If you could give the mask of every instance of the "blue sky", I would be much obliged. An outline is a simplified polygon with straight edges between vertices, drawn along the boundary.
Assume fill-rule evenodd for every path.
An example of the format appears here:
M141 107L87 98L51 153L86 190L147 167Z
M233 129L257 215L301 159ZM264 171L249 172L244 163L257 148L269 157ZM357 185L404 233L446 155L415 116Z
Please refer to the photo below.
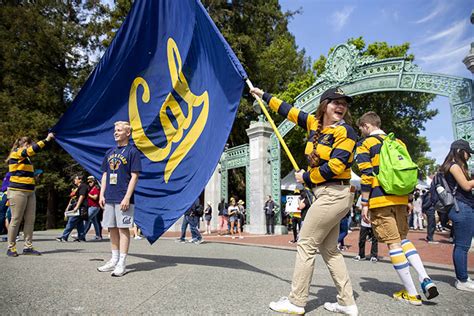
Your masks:
M415 54L415 62L426 72L441 73L474 79L461 60L469 53L470 43L474 40L474 26L470 22L470 15L474 7L474 0L399 0L395 1L365 0L280 0L283 11L301 9L302 13L294 16L289 25L290 31L294 34L299 48L304 48L307 56L315 60L321 55L326 55L331 47L346 42L348 38L362 36L367 44L377 41L385 41L391 45L401 44L408 41L411 45L409 52ZM429 141L432 151L428 155L441 163L444 158L453 139L449 102L447 97L437 97L428 107L439 109L439 114L425 124L425 129L422 133Z

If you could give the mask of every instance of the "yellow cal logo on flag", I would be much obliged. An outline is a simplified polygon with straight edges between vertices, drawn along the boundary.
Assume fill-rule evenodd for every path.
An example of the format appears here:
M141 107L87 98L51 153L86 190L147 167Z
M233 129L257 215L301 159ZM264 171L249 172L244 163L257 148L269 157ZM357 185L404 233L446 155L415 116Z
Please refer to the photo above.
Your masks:
M201 95L196 95L192 93L185 77L182 71L182 60L176 42L170 37L167 43L167 57L171 80L174 91L186 102L188 107L187 117L183 112L179 104L170 92L161 107L159 117L167 141L165 147L158 147L148 138L143 128L138 109L137 98L137 90L139 86L143 86L142 102L148 103L150 99L150 92L147 82L141 77L137 77L132 84L129 97L129 112L130 122L133 129L132 137L138 149L150 160L156 162L162 161L169 156L168 162L166 163L164 177L167 184L173 172L193 146L200 136L207 122L209 111L209 99L208 92L204 91ZM199 108L202 104L202 110L192 126L191 125L193 118L193 107ZM178 128L174 127L167 113L167 109L173 114ZM180 144L171 152L172 145L178 143ZM183 140L184 132L189 130Z

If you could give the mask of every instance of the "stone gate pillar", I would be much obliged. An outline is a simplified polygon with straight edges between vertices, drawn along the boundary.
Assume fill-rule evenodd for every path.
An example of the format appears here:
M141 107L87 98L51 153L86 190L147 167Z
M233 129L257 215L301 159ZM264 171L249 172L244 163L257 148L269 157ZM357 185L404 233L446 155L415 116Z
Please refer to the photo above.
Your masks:
M269 156L268 147L270 143L270 137L273 131L269 123L265 121L261 120L257 122L252 122L246 131L249 138L249 169L251 189L250 195L250 199L248 207L250 212L250 224L244 227L246 232L257 234L262 234L266 233L265 216L263 209L266 198L271 192L271 170L269 162Z
M218 223L218 205L220 201L221 197L221 166L219 162L213 174L209 180L205 188L204 199L205 199L204 204L204 208L208 207L206 202L211 201L212 205L212 210L211 229L213 230L217 229ZM205 229L205 224L201 228Z

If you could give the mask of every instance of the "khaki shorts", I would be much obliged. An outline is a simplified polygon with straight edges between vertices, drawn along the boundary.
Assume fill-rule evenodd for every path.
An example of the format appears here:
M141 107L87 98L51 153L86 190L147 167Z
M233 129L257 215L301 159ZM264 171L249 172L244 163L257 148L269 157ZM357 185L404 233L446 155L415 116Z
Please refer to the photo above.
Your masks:
M402 239L406 238L408 231L408 214L407 205L393 205L369 210L370 212L371 221L374 233L379 241L387 244L396 243L400 243Z

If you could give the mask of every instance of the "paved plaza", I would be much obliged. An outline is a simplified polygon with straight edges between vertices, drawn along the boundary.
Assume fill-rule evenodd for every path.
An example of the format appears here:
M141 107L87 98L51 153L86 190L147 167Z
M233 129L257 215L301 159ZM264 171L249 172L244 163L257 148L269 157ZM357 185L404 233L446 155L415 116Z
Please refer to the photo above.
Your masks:
M288 294L292 276L295 254L294 248L284 249L275 245L234 244L220 241L216 238L209 238L201 245L177 243L172 236L162 238L152 246L145 240L132 240L127 266L129 272L121 278L111 277L109 273L99 273L95 269L110 257L108 240L83 243L59 243L54 240L60 231L35 232L35 246L45 254L39 257L23 256L12 258L1 255L0 291L2 315L19 314L93 314L116 315L140 314L181 315L265 315L276 314L268 309L268 303ZM463 315L474 314L474 293L461 292L454 289L454 274L451 267L438 264L427 264L428 272L438 285L440 296L433 301L425 302L421 308L393 300L390 295L401 288L398 278L391 265L385 259L377 263L352 261L352 254L346 254L346 263L349 269L355 296L361 315ZM323 302L335 300L336 290L320 256L318 256L308 304L306 310L308 315L332 315L322 308Z

